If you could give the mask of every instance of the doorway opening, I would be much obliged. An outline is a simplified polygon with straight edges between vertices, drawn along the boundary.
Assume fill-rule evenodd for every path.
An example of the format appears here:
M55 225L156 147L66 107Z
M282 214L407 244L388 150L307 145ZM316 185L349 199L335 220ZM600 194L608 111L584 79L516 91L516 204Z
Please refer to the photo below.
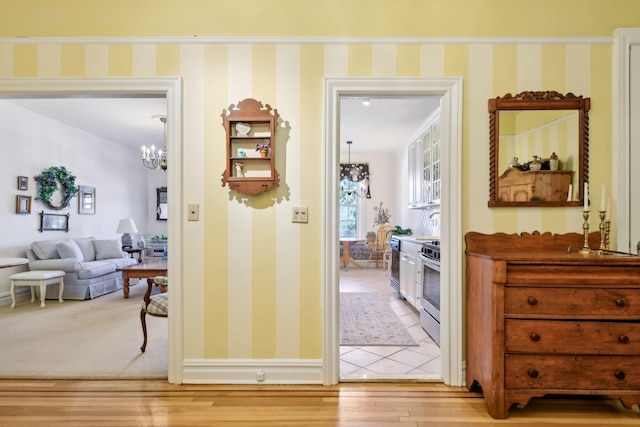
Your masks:
M407 172L409 144L421 138L425 122L440 106L440 96L403 96L366 94L362 96L341 96L340 101L340 164L350 169L354 165L365 167L369 176L356 184L352 176L342 173L339 192L341 260L347 264L340 264L339 286L340 294L340 381L384 381L388 380L441 381L440 348L422 327L420 321L420 305L415 298L405 299L390 286L390 255L385 255L386 243L395 224L412 230L414 236L427 235L425 218L428 211L423 209L409 209L408 190L411 174ZM414 272L422 265L421 260L412 256L408 265ZM364 187L357 191L349 191L350 185ZM428 208L439 210L439 205Z
M462 365L461 258L459 249L461 239L460 196L460 182L462 82L462 78L416 79L385 79L355 78L351 79L327 79L325 86L325 123L326 133L325 154L325 192L324 196L325 236L323 275L324 281L324 336L323 359L326 384L337 384L340 380L340 324L339 299L340 285L339 244L339 222L338 203L339 179L338 168L340 160L340 101L342 97L388 96L401 97L414 97L418 96L439 97L442 101L442 126L443 138L450 142L442 154L443 169L442 190L442 216L448 218L442 229L442 239L448 243L442 247L442 253L447 262L442 262L442 280L451 283L451 287L444 291L442 297L442 312L441 373L443 381L449 385L463 385Z
M172 164L167 173L167 183L173 190L169 198L169 219L167 223L167 234L175 237L168 242L169 252L176 254L182 246L180 229L181 219L181 210L178 203L181 198L181 151L182 117L181 82L179 78L67 79L16 79L0 79L0 98L9 98L18 96L29 97L60 97L87 96L102 97L153 96L162 96L166 98L168 117L175 117L167 132L167 145ZM169 302L169 309L172 313L168 320L168 348L162 350L168 352L168 382L175 383L182 383L181 362L183 358L181 346L177 345L182 339L182 324L181 301L182 297L181 280L174 280L172 284L172 293ZM168 262L169 276L177 279L183 275L178 257L169 257Z

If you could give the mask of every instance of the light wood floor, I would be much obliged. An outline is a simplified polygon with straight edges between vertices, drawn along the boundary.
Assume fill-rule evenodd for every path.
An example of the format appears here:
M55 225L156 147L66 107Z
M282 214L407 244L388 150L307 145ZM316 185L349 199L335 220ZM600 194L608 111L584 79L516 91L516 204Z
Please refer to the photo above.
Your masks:
M468 392L464 389L431 383L354 383L335 386L253 386L231 385L173 385L161 380L139 381L114 380L78 381L72 380L0 380L0 426L94 427L111 426L342 426L374 427L411 426L417 427L452 426L607 426L638 425L640 418L637 410L626 410L615 400L600 398L555 398L535 399L524 409L513 408L507 420L494 420L487 415L482 394Z

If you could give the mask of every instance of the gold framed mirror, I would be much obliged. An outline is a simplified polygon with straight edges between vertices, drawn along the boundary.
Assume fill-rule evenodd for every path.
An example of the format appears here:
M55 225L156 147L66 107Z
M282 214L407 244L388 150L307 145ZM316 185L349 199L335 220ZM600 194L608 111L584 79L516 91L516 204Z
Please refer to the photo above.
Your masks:
M488 100L490 132L490 190L489 207L540 207L583 206L584 185L589 179L589 119L590 99L570 93L565 95L554 91L527 91L514 95L509 94Z

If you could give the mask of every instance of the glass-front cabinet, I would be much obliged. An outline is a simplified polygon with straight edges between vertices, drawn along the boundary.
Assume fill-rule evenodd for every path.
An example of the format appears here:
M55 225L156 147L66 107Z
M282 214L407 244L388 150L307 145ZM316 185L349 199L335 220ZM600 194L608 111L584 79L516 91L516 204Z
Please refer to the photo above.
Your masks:
M440 204L441 196L441 135L440 108L429 116L413 137L409 146L409 163L408 167L409 173L409 208L420 208Z

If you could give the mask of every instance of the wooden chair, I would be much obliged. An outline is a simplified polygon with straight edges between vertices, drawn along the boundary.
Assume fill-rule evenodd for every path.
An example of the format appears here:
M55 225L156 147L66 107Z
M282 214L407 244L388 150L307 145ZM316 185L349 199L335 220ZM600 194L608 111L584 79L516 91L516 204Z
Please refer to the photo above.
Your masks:
M381 262L384 269L385 266L385 253L389 247L388 245L391 234L391 231L396 228L392 226L380 226L376 233L376 237L375 242L369 245L369 257L367 263L368 268L370 263L374 262L377 269L379 262Z
M141 351L145 352L147 341L146 314L158 317L168 317L168 293L164 292L152 296L151 294L154 284L161 287L161 289L166 289L168 285L168 280L166 276L155 276L157 277L147 279L148 287L143 300L140 315L144 339Z

